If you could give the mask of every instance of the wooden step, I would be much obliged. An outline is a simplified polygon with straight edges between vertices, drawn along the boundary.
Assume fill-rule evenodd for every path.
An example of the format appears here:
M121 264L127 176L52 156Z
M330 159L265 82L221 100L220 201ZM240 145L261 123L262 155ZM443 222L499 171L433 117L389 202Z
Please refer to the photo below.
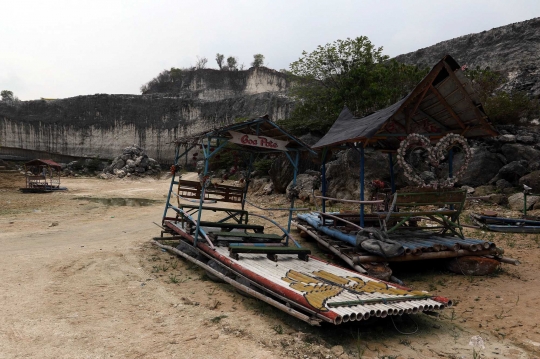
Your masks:
M272 241L272 242L276 241L280 242L283 238L283 237L276 234L252 233L241 232L235 231L229 232L211 232L208 234L217 238L221 237L226 238L234 237L246 239L258 239Z
M203 227L213 227L225 229L243 229L247 230L248 229L253 230L258 233L262 233L264 230L264 226L260 225L243 224L233 223L216 222L204 221L200 221L200 226Z
M234 246L229 248L230 257L234 258L235 260L239 260L239 253L248 253L267 254L267 256L270 260L277 261L277 254L298 254L299 259L307 261L308 259L308 255L311 254L311 250L303 248L287 247L273 247L251 246Z

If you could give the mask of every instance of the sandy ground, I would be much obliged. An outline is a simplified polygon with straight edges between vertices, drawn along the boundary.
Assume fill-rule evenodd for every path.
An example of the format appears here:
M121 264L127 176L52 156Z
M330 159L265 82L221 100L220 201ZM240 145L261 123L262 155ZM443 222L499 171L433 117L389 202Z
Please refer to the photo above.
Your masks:
M419 315L338 326L311 327L261 302L242 296L229 286L209 281L202 270L151 245L149 240L161 232L153 222L160 223L169 180L100 180L92 178L75 178L62 180L69 192L46 194L22 194L16 190L25 182L21 175L0 173L0 358L106 358L115 357L138 358L472 358L474 354L468 340L478 334L484 339L486 348L480 351L484 358L540 358L539 303L540 235L495 235L471 230L471 236L489 238L506 248L506 255L521 260L522 266L503 265L496 275L485 277L467 277L450 273L432 263L398 268L394 273L413 288L430 290L456 300L457 305L438 318ZM156 200L153 205L136 207L108 205L80 197L107 198L140 198ZM271 196L272 203L284 202L283 197ZM409 335L399 334L403 332L417 332ZM305 243L316 251L313 243Z

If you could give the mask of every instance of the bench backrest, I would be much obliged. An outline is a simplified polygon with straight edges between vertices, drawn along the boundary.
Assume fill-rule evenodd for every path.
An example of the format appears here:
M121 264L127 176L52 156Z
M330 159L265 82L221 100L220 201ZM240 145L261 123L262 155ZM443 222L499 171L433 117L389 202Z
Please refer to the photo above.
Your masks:
M440 207L447 205L453 205L455 210L462 211L466 197L466 190L428 190L419 188L418 191L408 192L397 192L396 206L399 207L409 207L408 208L420 206L427 206L432 205Z
M235 203L241 203L242 201L244 189L240 187L230 186L218 184L211 184L205 191L205 200L212 200ZM179 195L182 197L189 198L200 199L201 191L202 187L200 182L196 181L180 180L179 183Z

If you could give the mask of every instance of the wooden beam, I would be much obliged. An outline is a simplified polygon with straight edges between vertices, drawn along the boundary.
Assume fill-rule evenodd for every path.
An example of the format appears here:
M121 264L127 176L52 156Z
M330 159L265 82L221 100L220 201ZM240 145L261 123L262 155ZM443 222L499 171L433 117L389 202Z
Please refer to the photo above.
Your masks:
M483 124L486 131L494 136L498 135L498 133L492 129L490 124L486 120L479 110L474 104L470 96L463 86L463 85L454 72L448 65L449 64L444 63L445 68L452 78L456 83L456 85L461 92L464 97L469 100L468 103L473 110L478 120Z
M411 111L407 114L406 121L406 133L410 133L410 125L411 119L415 114L420 104L424 98L430 87L428 85L424 91L423 91L419 97L418 101L415 104L412 111Z
M419 108L419 113L426 117L429 120L436 125L440 127L442 128L440 129L447 130L448 128L448 127L444 125L420 109Z
M407 133L408 133L406 127L407 126L405 126L401 123L395 119L394 119L391 121L400 127Z
M391 118L402 111L405 108L410 105L410 104L416 97L420 93L425 90L425 86L430 87L438 74L444 68L443 63L445 61L440 61L434 67L422 81L409 95L407 99L402 103Z
M430 88L432 92L436 95L439 100L450 114L456 121L463 130L466 127L462 120L459 117L450 106L445 99L436 88L432 85L431 84Z

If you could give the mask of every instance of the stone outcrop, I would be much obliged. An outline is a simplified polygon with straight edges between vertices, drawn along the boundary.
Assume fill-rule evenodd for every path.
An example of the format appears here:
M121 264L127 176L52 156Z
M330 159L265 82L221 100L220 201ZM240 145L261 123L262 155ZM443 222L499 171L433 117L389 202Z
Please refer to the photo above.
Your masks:
M159 174L161 170L158 162L152 158L149 158L145 151L137 145L133 145L123 149L122 154L114 159L111 164L104 168L100 177L106 179L114 176L121 178L133 175L141 177Z
M500 71L510 80L505 86L509 88L526 91L532 96L540 97L540 64L537 60L540 56L540 17L525 21L515 23L474 34L470 34L449 40L409 53L397 56L396 60L405 63L431 67L445 55L450 54L459 64L474 68L479 65L482 69L489 66L492 70Z
M174 78L170 77L165 81L148 85L148 89L142 94L171 93L175 93L186 99L196 99L208 101L214 101L228 98L265 93L287 93L291 82L289 77L282 73L265 67L252 68L245 71L223 71L215 69L182 70L179 76Z
M274 121L288 117L294 103L287 95L289 83L285 74L264 68L241 71L196 70L186 73L185 83L164 89L168 93L152 93L141 95L111 95L101 94L54 100L23 101L13 105L0 101L0 148L19 148L82 157L98 157L111 160L125 147L134 143L146 149L149 156L163 163L172 161L175 152L171 143L176 137L192 134L231 123L236 119L247 119L268 114Z

